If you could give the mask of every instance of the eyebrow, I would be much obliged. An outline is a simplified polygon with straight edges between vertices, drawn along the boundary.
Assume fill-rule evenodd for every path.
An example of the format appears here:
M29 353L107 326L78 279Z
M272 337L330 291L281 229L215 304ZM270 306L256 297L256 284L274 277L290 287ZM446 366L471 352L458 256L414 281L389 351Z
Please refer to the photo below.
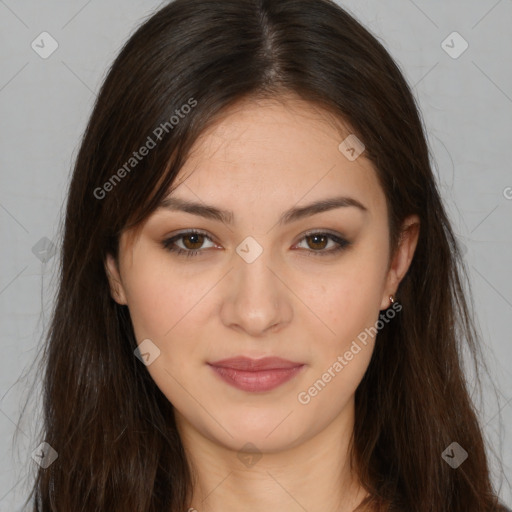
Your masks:
M295 206L284 212L279 218L278 223L280 225L288 224L310 216L319 213L343 207L354 207L367 214L368 210L360 201L350 197L333 197L313 202L304 206L299 207ZM234 219L234 215L232 211L218 208L214 206L190 201L172 196L168 196L159 203L158 208L174 211L181 211L213 220L219 221L232 226Z

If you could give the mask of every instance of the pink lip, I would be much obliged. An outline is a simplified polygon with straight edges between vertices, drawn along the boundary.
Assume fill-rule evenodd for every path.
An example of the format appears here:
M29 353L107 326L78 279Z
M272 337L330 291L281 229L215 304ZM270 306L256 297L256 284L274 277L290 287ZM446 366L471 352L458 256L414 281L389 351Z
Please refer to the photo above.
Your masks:
M241 390L254 392L261 391L269 391L288 381L304 367L304 363L298 363L275 357L268 357L260 359L253 359L241 356L239 357L222 360L207 364L227 383Z

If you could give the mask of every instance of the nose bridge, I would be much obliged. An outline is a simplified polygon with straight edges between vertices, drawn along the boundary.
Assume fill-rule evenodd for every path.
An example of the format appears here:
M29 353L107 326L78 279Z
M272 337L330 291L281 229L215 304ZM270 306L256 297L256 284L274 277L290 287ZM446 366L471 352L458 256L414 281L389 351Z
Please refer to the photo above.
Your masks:
M259 335L271 327L290 320L291 309L287 299L286 288L274 274L276 263L272 260L270 251L264 250L263 246L251 237L247 237L236 249L237 253L234 258L234 267L232 271L231 283L224 300L222 317L225 324L231 326L236 326L254 335Z
M259 243L253 239L244 241L238 246L237 251L239 258L235 265L235 270L237 282L236 292L237 298L237 302L241 301L253 307L261 308L263 305L277 301L277 296L280 292L277 280L275 276L270 270L273 265L270 250L264 250Z

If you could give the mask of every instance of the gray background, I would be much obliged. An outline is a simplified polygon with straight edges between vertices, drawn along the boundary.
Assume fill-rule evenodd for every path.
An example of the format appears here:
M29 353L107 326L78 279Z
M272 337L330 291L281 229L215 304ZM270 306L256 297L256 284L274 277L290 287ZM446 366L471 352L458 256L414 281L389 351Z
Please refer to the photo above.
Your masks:
M162 3L132 0L76 0L70 1L0 0L0 126L0 223L2 239L0 246L0 307L2 356L0 362L0 512L18 510L27 493L27 480L35 464L29 456L36 446L31 436L40 423L38 390L29 387L37 375L29 366L37 354L42 333L48 321L55 287L58 262L45 238L58 245L58 231L70 170L97 91L111 61L134 29ZM504 500L511 504L512 458L512 344L508 321L512 315L512 279L510 268L512 249L512 174L511 170L512 86L511 52L512 48L512 0L435 1L419 0L353 0L340 2L379 38L401 66L416 95L423 114L443 197L458 235L465 248L478 323L483 336L483 351L498 391L494 394L489 380L484 382L484 398L479 407L486 436L505 469L504 477L495 479ZM58 49L44 60L30 46L44 30L58 42ZM13 436L26 397L32 400L13 448ZM464 42L451 35L456 30L470 46L460 55Z

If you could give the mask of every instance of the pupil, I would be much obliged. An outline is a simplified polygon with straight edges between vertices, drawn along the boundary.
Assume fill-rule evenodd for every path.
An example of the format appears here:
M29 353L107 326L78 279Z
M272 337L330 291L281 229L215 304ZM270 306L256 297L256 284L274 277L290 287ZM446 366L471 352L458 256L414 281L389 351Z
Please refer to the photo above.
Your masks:
M202 242L201 237L204 235L198 234L189 234L191 235L187 235L184 240L186 241L193 240L191 243L192 245L197 244L199 245L199 248L202 244ZM185 243L185 246L190 249L195 249L198 247L188 247L189 244ZM194 241L195 238L196 240L199 236L199 242L198 240Z
M321 239L325 242L326 238L325 236L321 235L310 235L309 238L314 240L316 240L312 243L315 244L319 243L318 240ZM320 242L321 247L315 247L318 248L324 248L325 246L325 244L323 244Z

